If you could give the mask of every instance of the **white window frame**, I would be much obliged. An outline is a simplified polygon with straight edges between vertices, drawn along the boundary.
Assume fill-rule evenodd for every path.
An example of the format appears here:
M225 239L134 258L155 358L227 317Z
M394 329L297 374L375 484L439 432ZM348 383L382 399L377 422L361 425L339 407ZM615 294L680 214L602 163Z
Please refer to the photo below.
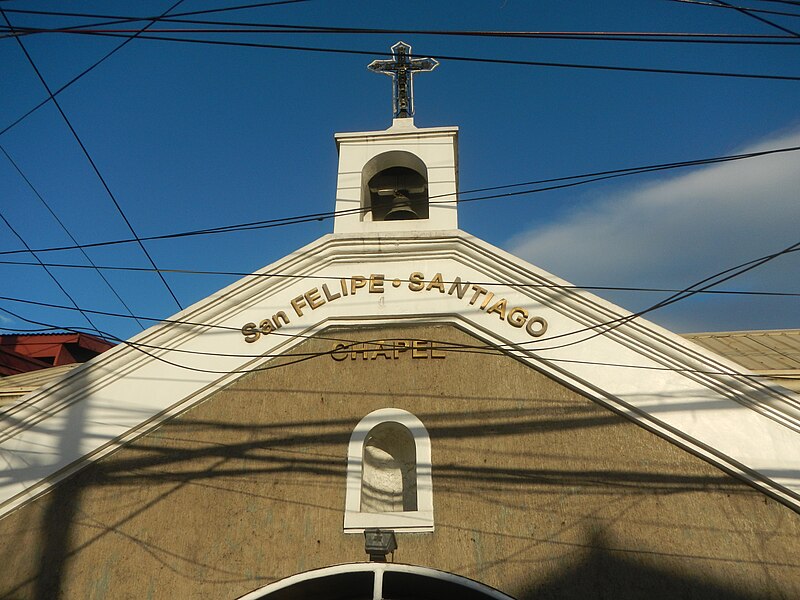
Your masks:
M386 573L404 573L417 575L435 581L443 581L461 586L466 589L481 593L485 598L493 600L514 600L512 597L477 581L460 576L453 573L418 566L394 563L363 562L337 565L300 573L277 581L241 596L237 600L268 600L269 596L274 593L289 590L295 585L307 581L318 580L323 581L329 577L347 573L370 572L374 575L372 600L383 600L383 578Z
M432 532L434 528L432 479L431 472L431 446L429 434L420 420L412 414L404 410L395 408L384 408L372 412L365 416L356 426L349 441L348 450L344 528L344 533L361 533L368 528L387 529L402 532ZM364 447L368 434L377 426L386 422L396 423L406 428L414 439L416 458L417 495L417 511L408 511L367 513L361 511L362 472Z

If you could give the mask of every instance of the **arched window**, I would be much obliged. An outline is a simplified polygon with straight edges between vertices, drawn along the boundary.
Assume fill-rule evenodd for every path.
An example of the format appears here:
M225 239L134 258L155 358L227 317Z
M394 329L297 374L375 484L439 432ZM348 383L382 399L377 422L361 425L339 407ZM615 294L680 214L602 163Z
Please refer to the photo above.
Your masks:
M401 409L389 408L372 412L361 420L352 433L348 449L347 483L344 528L345 532L362 532L366 527L416 532L433 531L433 514L430 440L424 425L412 414Z
M342 564L297 574L267 585L242 596L237 600L284 600L302 598L314 598L318 600L339 600L343 598L361 598L375 600L403 598L414 598L418 600L514 600L510 596L476 581L451 573L413 565L370 562Z

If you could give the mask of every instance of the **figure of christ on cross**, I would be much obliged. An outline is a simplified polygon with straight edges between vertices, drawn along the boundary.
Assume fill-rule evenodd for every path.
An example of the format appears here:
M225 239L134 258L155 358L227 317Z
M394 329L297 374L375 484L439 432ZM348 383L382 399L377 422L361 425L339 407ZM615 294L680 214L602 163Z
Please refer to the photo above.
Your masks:
M433 58L411 58L411 46L401 41L391 47L393 59L389 60L376 60L368 65L368 69L391 76L393 80L393 112L394 118L407 118L412 117L414 113L413 106L412 77L415 72L432 71L439 63Z

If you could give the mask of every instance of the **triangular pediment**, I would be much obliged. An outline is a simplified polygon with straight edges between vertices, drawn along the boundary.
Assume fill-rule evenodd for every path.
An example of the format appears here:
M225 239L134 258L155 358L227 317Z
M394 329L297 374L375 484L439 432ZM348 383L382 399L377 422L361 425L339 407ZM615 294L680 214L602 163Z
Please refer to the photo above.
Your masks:
M3 415L0 448L5 464L1 498L3 514L39 495L61 479L209 397L213 393L326 329L386 325L439 323L454 324L490 348L499 348L514 358L734 474L796 509L800 508L800 399L789 391L769 386L736 364L642 319L627 320L628 312L461 231L329 235L218 292L26 397ZM610 330L598 326L616 322Z

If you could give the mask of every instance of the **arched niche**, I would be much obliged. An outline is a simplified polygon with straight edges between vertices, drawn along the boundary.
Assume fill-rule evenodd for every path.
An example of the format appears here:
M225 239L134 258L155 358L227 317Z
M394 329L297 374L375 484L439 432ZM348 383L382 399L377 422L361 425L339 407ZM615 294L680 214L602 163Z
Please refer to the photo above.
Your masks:
M375 528L417 532L434 531L433 512L430 438L422 422L409 412L394 407L374 411L363 418L354 429L348 447L347 484L344 523L345 532L358 533L367 528Z
M413 511L417 511L417 473L415 441L409 429L397 422L383 422L371 429L363 445L362 456L362 480L360 506L362 512L371 513Z
M424 219L429 219L429 203L428 170L424 162L417 156L407 151L395 150L379 154L368 161L362 168L361 191L362 220L377 222L382 221Z

